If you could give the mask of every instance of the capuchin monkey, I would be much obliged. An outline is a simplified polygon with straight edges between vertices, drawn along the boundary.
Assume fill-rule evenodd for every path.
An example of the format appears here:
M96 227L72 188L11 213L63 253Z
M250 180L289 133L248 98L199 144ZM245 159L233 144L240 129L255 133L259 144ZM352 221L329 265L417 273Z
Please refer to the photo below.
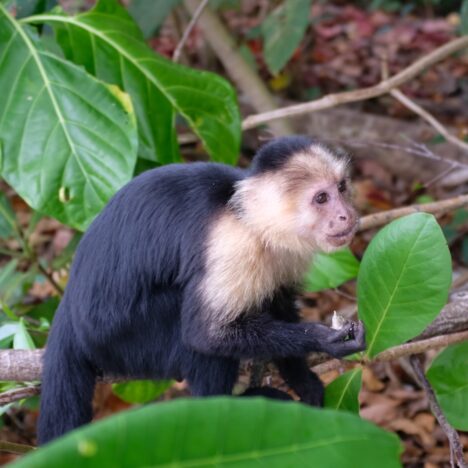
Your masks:
M116 194L91 225L78 246L65 293L54 319L45 354L38 436L39 443L43 444L91 420L93 391L96 379L104 375L157 379L186 379L194 396L230 395L237 378L240 360L244 358L272 359L287 384L306 403L319 406L323 401L323 387L318 377L306 365L306 355L311 352L324 352L337 358L366 349L362 322L351 322L339 331L319 323L301 322L295 302L301 282L315 252L331 252L348 244L356 231L357 217L351 204L348 183L348 159L315 140L305 137L289 137L273 140L260 149L248 171L214 163L174 164L148 171L138 176Z

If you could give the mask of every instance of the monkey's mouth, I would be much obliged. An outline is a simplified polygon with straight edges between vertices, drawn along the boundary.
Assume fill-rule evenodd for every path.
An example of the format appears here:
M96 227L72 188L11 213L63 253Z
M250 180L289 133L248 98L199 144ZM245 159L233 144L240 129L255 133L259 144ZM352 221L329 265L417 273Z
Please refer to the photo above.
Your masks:
M344 245L351 241L352 238L354 234L357 229L357 223L353 223L350 227L343 231L336 234L330 234L327 236L330 242L331 243L335 245L340 246Z

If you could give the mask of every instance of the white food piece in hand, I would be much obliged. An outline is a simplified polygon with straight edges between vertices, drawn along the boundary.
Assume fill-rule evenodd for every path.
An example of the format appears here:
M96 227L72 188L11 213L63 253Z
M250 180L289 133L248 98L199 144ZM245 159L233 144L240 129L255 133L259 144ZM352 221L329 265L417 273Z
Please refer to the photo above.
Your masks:
M339 330L343 328L346 322L345 318L337 313L336 311L333 312L331 328L337 330Z

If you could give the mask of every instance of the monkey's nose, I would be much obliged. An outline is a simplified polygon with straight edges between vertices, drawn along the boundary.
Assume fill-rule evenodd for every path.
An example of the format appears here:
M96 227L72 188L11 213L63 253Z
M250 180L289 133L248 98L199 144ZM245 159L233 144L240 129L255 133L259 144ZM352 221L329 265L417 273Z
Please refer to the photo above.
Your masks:
M338 217L340 221L345 221L349 218L345 215L339 215L339 217Z

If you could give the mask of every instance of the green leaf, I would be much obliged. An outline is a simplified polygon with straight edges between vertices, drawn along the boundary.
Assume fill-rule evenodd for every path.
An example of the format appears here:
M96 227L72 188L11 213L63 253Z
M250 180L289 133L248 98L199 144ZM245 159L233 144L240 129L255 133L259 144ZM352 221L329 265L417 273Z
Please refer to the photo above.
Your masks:
M16 217L14 212L8 199L4 193L0 191L0 237L5 238L9 237L16 232Z
M463 36L464 35L468 34L468 0L463 0L463 1L460 12L460 32Z
M160 0L156 1L152 0L132 0L129 5L128 10L139 26L143 33L145 38L149 38L157 31L171 11L174 8L182 1L180 0Z
M36 272L36 268L32 267L25 273L17 271L18 261L15 259L7 263L7 264L0 268L0 304L3 308L6 305L12 305L18 303L33 283Z
M294 402L285 403L256 398L249 399L225 398L182 399L147 406L137 410L124 412L76 431L24 457L17 462L16 467L47 468L74 466L82 468L113 466L134 468L163 466L192 467L236 467L243 468L267 466L273 468L295 467L348 468L391 468L401 466L398 459L401 447L397 437L352 414L328 410L319 410Z
M447 300L451 279L451 257L443 234L440 227L433 216L425 213L417 213L395 220L379 232L371 242L363 257L358 276L358 298L359 316L366 326L367 355L371 357L392 346L400 344L419 334L437 315Z
M36 348L34 343L30 335L25 326L24 319L20 319L18 324L18 328L14 336L13 341L13 349L24 349L31 350Z
M348 247L330 254L319 253L314 256L313 262L305 278L305 287L307 291L319 291L325 289L335 288L349 280L357 276L359 269L359 263Z
M0 4L0 115L0 137L3 153L2 175L32 207L79 229L85 229L118 188L130 180L136 160L137 139L135 122L127 101L83 70L43 50L39 42L16 22Z
M4 322L0 327L0 349L5 349L10 347L13 341L15 335L18 330L18 322Z
M50 297L40 304L27 311L27 316L35 319L39 321L44 320L49 321L47 322L52 322L55 312L59 305L60 300L56 297Z
M264 39L264 57L269 69L273 74L277 74L284 66L288 61L301 41L309 23L309 19L311 0L297 0L293 2L289 1L285 1L268 16L262 25L262 32Z
M237 161L240 142L240 118L234 91L224 79L214 74L195 70L175 64L157 54L147 46L139 29L126 10L114 0L99 0L94 9L88 12L72 17L51 14L32 17L29 21L50 23L56 31L58 40L67 58L85 67L88 72L107 82L116 84L130 94L137 115L140 146L138 156L163 163L170 163L180 159L175 126L176 115L180 113L200 138L215 161L233 163Z
M354 413L359 414L359 402L358 398L362 383L362 369L356 368L342 374L327 386L325 390L325 407L327 408L348 411Z
M468 341L449 346L438 355L432 363L426 374L436 394L439 403L444 413L448 420L456 429L468 431L468 421L466 408L468 408Z
M172 380L161 380L157 381L149 380L138 380L134 381L112 384L112 389L115 394L124 401L131 403L146 403L154 400L159 397L168 389L172 386L173 382Z
M15 0L16 11L16 15L15 15L17 19L24 17L29 16L36 14L42 13L51 9L57 5L57 0Z

